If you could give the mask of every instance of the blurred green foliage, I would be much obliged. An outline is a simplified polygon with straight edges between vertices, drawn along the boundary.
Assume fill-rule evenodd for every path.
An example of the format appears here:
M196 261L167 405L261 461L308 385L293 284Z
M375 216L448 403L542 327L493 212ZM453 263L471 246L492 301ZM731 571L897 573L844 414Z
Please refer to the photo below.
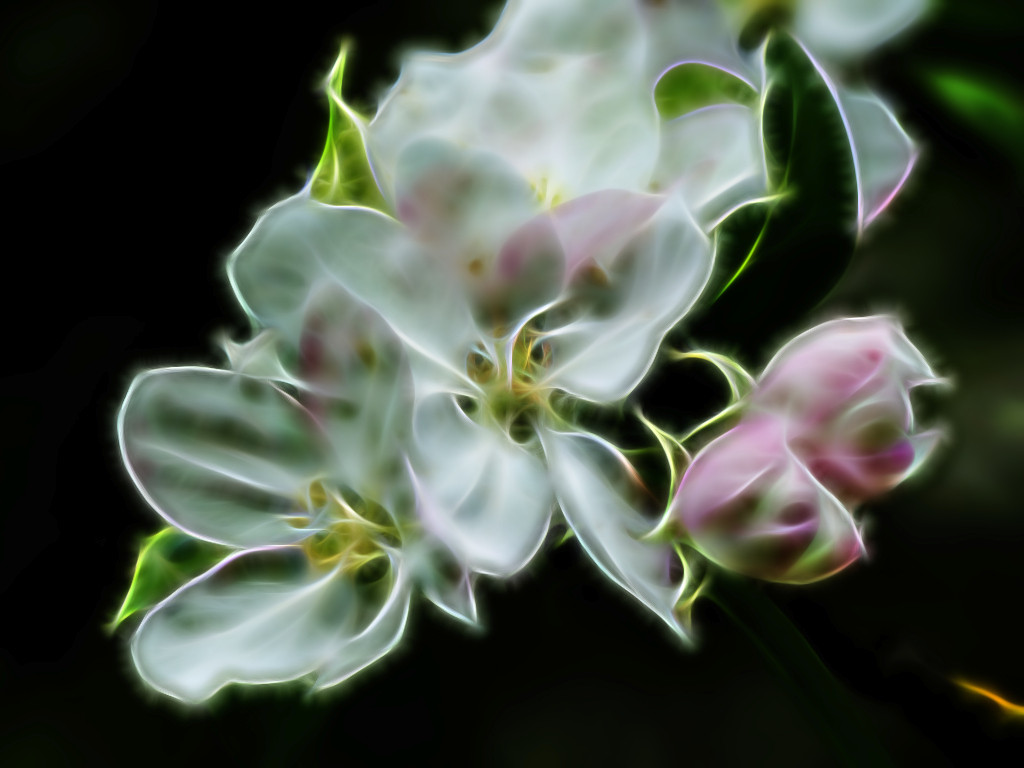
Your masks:
M934 69L924 72L925 81L936 96L955 116L1015 162L1019 173L1024 174L1024 145L1021 141L1021 136L1024 131L1024 92L995 76L974 73L959 69Z

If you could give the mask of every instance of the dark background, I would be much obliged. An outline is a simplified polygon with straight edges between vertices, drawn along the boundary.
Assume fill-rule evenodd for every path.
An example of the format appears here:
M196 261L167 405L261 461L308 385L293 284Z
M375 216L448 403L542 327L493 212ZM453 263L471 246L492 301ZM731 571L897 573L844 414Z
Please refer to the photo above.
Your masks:
M751 613L740 627L710 601L697 609L700 650L683 651L637 606L610 586L571 545L544 554L524 576L480 589L486 633L467 634L419 600L402 647L329 696L309 701L293 688L230 691L208 709L186 710L143 688L125 651L129 628L112 638L102 630L127 588L139 538L159 526L121 467L114 434L114 414L134 373L160 364L221 364L213 334L245 327L225 279L224 262L263 208L300 187L319 156L327 118L319 88L344 35L356 40L348 96L367 107L394 78L405 46L461 50L488 32L496 12L477 2L284 3L265 13L252 5L207 4L205 11L167 3L43 2L0 10L0 147L4 232L2 533L0 568L0 765L166 764L215 760L266 766L306 763L318 756L339 764L422 763L555 764L832 765L851 752L849 734L886 750L899 765L983 764L1018 747L1024 724L949 682L960 675L1024 703L1021 596L1024 585L1024 305L1016 272L1022 233L1021 104L1014 86L1024 25L999 2L948 3L905 39L876 53L867 70L923 147L922 161L903 195L871 230L847 275L812 318L898 309L914 339L956 387L933 407L953 437L926 472L869 509L871 560L810 588L745 587L777 604L839 682L824 700L802 683L804 673L765 657L751 636L770 631ZM959 69L999 84L1010 96L1010 111L959 113L928 86L930 72ZM851 717L847 735L821 726L822 702Z

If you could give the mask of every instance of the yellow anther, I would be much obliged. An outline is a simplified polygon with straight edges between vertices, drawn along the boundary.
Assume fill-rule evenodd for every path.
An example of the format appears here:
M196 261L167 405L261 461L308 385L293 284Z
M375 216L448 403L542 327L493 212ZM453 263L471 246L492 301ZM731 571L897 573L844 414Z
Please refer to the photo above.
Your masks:
M311 482L305 494L311 516L324 520L325 527L303 540L301 544L314 567L324 570L340 567L343 572L354 572L371 562L386 556L384 546L397 546L401 540L399 531L384 508L374 502L365 500L351 492L345 494L319 480ZM310 521L300 516L288 519L302 522L292 523L298 527L306 527Z
M560 204L563 200L563 196L560 190L546 177L542 177L538 180L530 184L538 200L544 208L549 209L553 208Z

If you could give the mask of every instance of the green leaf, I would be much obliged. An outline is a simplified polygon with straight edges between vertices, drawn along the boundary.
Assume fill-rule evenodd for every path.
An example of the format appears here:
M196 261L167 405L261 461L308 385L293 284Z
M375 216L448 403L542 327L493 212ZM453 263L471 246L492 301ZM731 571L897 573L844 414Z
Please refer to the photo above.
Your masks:
M382 196L370 167L364 136L366 119L354 111L342 98L342 84L348 49L347 42L343 47L328 79L329 118L328 135L322 156L310 184L311 196L318 201L333 205L358 205L386 212L389 207Z
M753 86L731 73L711 65L697 62L687 62L678 65L667 71L659 80L654 89L654 97L657 108L663 119L672 119L710 105L726 103L736 103L753 107L757 103L758 95Z
M716 300L730 288L758 258L772 219L773 213L778 201L772 200L747 205L733 213L726 226L720 227L717 233L718 257L717 267L719 276L714 296Z
M111 631L136 612L146 610L162 600L188 581L211 567L235 550L229 547L197 539L173 527L167 527L143 540L132 581L121 607L110 625Z
M704 344L711 342L726 343L733 352L759 353L765 344L777 341L780 332L798 323L836 284L850 262L856 238L858 194L851 141L829 83L804 50L789 36L772 35L766 46L768 82L762 114L762 131L769 174L769 186L778 197L737 209L717 229L716 271L706 294L712 301L688 322L687 333Z

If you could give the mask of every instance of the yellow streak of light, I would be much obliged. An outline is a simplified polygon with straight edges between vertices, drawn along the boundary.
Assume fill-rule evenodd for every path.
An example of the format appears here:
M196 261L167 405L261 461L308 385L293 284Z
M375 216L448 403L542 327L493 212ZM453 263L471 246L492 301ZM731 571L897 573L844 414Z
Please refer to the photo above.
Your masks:
M981 686L969 682L963 679L954 679L953 682L965 689L985 697L997 703L1003 711L1016 716L1024 716L1024 706L1013 703L999 695Z

